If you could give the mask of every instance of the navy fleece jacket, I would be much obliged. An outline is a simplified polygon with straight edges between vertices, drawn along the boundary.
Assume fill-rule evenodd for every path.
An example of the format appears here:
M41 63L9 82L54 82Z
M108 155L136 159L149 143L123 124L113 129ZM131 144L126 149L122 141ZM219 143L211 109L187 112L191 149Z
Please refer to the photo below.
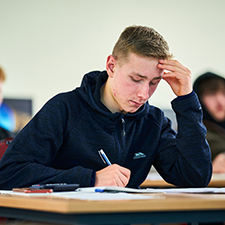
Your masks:
M112 163L118 164L131 170L131 177L127 186L137 188L145 179L153 164L163 178L168 182L181 187L188 187L205 186L209 183L212 172L210 149L205 137L207 131L202 123L202 112L200 104L195 93L184 98L177 98L171 102L177 117L178 127L178 133L171 129L171 121L166 118L161 110L146 103L136 112L131 114L111 113L100 101L100 87L106 81L108 76L106 72L95 71L84 76L81 86L70 92L58 94L47 102L42 108L12 141L0 162L0 189L10 189L16 187L25 187L39 183L78 183L82 186L90 186L94 184L94 172L100 170L106 166L99 156L98 151L103 148Z

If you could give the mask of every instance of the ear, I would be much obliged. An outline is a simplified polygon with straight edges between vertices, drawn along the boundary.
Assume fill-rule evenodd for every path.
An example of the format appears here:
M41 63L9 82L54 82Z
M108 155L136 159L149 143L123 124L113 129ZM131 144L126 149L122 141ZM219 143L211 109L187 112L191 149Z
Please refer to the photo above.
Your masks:
M107 72L109 76L109 77L113 77L116 64L116 59L111 55L110 54L107 58L106 67Z

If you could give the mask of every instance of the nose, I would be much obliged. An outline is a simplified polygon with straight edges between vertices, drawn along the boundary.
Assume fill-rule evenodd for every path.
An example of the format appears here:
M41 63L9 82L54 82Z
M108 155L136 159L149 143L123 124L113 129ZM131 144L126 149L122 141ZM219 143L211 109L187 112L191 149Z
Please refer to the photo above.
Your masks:
M216 94L216 101L219 103L224 105L225 103L225 94L220 92Z
M150 88L148 84L146 85L141 86L139 90L138 89L138 93L137 96L142 99L144 100L148 100L150 97Z

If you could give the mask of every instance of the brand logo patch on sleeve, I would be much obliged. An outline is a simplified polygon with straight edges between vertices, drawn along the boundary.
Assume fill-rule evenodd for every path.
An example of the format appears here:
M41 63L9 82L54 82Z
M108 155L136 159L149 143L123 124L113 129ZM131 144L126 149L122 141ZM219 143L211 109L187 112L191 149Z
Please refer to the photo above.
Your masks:
M146 155L144 153L140 152L136 153L135 152L133 159L137 159L146 157Z

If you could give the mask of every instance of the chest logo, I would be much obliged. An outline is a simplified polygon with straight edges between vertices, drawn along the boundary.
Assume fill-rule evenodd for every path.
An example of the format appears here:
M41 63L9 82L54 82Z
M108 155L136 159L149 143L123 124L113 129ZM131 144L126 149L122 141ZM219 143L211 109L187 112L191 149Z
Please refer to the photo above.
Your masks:
M133 159L145 158L146 156L144 153L140 152L136 153L135 152Z

